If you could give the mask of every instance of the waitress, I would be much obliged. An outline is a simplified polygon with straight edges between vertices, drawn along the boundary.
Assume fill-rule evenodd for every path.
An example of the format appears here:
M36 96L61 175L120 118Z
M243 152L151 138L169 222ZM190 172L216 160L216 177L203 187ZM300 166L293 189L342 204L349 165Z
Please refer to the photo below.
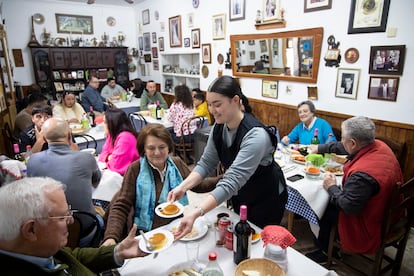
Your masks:
M209 105L209 110L216 122L210 134L204 153L194 169L186 179L168 194L168 201L174 201L179 199L190 189L196 186L221 162L226 171L222 179L218 182L216 187L198 207L187 214L181 219L181 223L175 234L175 238L179 239L191 231L196 218L203 215L230 198L234 209L238 213L241 204L245 204L248 208L248 220L260 227L272 224L279 224L283 215L287 198L286 183L282 171L273 158L273 154L277 145L277 138L270 133L266 127L250 114L242 111L242 106L247 110L251 110L247 98L243 97L241 89L236 80L229 76L222 76L214 81L207 93L207 101Z

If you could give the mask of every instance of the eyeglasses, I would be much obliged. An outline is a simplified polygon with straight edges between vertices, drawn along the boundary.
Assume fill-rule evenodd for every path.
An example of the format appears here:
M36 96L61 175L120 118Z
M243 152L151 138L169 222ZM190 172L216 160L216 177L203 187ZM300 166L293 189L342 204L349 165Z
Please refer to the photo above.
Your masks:
M76 210L72 210L70 204L68 209L65 215L59 216L50 216L42 218L40 219L56 219L61 221L66 220L68 222L72 221L73 219L73 213L77 211Z

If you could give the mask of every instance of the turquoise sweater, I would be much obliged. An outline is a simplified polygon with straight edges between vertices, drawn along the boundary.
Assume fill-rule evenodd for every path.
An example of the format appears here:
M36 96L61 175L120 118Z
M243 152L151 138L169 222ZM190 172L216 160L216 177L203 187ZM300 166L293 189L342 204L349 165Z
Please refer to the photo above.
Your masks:
M320 118L316 118L316 121L311 129L304 128L303 122L296 125L293 129L288 135L289 139L290 139L289 143L295 143L299 140L299 144L309 145L314 135L315 128L318 128L318 137L321 144L325 144L327 140L330 133L332 133L332 140L336 142L336 138L330 125L326 120Z

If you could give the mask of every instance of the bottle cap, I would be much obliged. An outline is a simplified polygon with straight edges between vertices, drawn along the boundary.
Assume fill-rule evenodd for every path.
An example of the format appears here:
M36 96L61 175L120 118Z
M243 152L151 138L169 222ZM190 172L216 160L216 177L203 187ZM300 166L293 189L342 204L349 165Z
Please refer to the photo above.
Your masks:
M209 260L213 261L217 259L217 255L216 252L210 252L208 257L209 259Z
M247 206L245 205L241 205L240 208L240 219L243 220L247 220Z
M26 148L26 150L31 150L31 145L27 145Z
M13 144L14 151L16 154L19 153L20 149L19 150L19 145L17 144Z

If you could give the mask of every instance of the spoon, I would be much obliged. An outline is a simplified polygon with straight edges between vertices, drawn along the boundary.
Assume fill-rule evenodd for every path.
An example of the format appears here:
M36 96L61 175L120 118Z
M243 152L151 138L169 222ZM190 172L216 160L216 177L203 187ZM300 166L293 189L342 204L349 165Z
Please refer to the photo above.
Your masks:
M139 232L143 238L146 245L147 250L149 251L153 251L154 249L150 242L149 241L145 236L143 230L139 230Z

